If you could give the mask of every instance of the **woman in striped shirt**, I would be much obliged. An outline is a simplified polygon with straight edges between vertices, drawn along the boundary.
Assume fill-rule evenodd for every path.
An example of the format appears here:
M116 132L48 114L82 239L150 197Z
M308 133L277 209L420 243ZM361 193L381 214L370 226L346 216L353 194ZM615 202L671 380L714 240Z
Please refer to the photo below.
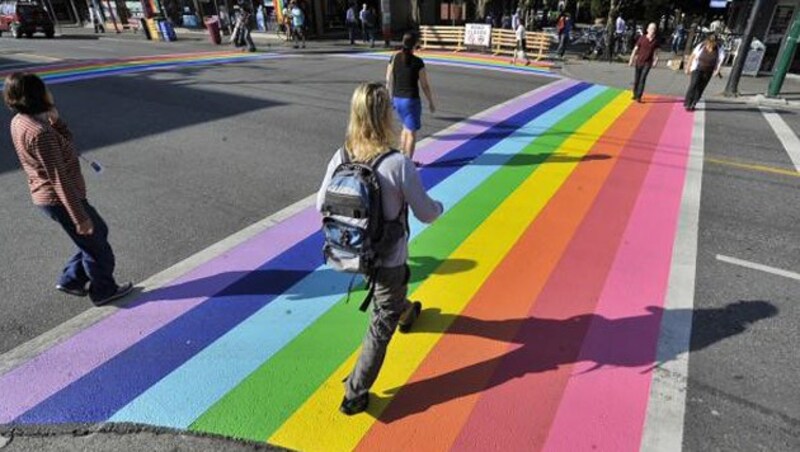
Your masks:
M59 291L76 296L89 296L95 305L102 305L123 297L132 291L132 283L118 285L113 277L115 258L108 240L108 227L98 213L87 201L85 183L80 168L78 155L73 145L71 133L55 107L52 97L42 80L34 74L14 73L6 78L4 85L4 99L7 106L16 113L11 122L11 136L22 167L26 175L33 202L48 217L59 223L78 248L78 252L69 260L56 287Z

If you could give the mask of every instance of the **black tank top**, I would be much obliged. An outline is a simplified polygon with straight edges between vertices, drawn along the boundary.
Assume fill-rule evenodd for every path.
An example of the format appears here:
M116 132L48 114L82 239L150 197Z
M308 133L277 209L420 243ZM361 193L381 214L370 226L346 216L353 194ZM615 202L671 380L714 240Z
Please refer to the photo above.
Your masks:
M394 97L409 98L420 98L419 87L419 72L424 68L424 64L423 60L410 53L399 52L392 57L393 71L393 80L392 84Z

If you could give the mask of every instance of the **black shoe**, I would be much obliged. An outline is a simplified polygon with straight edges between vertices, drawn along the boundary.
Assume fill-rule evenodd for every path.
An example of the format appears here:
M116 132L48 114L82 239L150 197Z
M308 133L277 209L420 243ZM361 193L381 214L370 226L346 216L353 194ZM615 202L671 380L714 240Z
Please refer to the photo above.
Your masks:
M366 411L369 404L369 394L367 393L362 396L349 400L345 397L342 402L339 408L340 412L348 416L350 416Z
M416 320L417 320L421 312L422 304L418 301L414 301L411 305L402 315L398 324L399 331L402 333L408 333Z
M88 295L88 291L84 288L85 289L75 289L69 288L60 284L55 286L56 290L57 290L66 294L78 297L84 297Z
M109 303L122 298L130 294L133 290L133 283L129 282L122 285L118 286L116 292L110 296L100 300L93 300L93 303L97 306L102 306Z

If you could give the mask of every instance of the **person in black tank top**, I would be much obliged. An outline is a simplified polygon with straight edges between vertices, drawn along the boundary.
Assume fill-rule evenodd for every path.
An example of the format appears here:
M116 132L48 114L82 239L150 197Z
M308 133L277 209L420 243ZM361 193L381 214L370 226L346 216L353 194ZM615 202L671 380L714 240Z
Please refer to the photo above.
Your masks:
M689 59L686 66L686 75L691 74L691 80L685 96L684 107L687 111L693 111L697 103L700 99L711 78L715 75L720 75L721 62L725 59L716 37L717 36L712 34L702 43L696 47Z
M416 43L416 37L410 33L406 33L403 37L403 46L401 51L392 56L386 74L387 86L393 98L393 105L403 125L401 136L401 146L404 153L413 160L416 141L416 133L421 127L421 113L420 86L428 102L431 113L435 113L435 107L423 60L413 54Z

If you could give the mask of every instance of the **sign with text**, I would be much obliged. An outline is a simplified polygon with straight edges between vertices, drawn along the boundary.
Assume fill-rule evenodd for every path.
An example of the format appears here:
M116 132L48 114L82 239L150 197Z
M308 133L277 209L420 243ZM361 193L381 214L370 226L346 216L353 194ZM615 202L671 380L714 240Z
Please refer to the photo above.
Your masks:
M478 46L489 47L491 42L491 33L492 29L491 25L485 24L478 24L470 23L465 25L464 44L468 46Z

